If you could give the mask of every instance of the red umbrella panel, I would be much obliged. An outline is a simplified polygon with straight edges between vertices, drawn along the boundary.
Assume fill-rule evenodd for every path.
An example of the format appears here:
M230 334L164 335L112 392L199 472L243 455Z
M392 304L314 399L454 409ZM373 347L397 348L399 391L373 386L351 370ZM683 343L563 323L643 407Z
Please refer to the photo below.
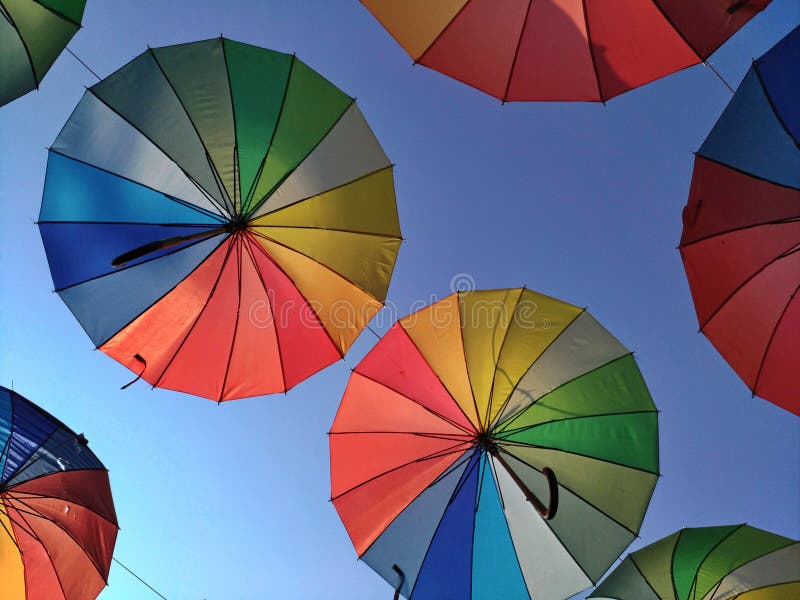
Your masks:
M360 0L415 61L505 101L605 101L627 91L687 67L703 62L734 33L768 5L770 0L515 0L404 0Z
M0 596L5 600L90 600L96 598L106 585L118 528L107 472L104 466L89 448L87 440L15 392L0 387L0 544Z

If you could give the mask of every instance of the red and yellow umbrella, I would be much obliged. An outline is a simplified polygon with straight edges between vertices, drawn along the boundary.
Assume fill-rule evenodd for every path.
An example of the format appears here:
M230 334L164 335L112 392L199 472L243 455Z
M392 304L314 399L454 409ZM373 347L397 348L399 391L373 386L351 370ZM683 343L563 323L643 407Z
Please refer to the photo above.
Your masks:
M441 72L504 101L558 100L577 101L605 101L627 91L684 68L704 61L735 32L769 4L770 0L459 0L360 0L418 63Z

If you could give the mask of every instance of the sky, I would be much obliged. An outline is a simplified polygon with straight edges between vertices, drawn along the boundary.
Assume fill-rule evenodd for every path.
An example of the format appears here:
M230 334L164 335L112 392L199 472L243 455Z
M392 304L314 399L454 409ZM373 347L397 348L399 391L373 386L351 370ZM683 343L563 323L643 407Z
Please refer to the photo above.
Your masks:
M473 282L477 288L526 287L587 308L635 355L660 414L661 477L634 550L686 526L744 523L800 539L800 420L752 394L697 329L697 321L677 247L695 152L730 99L730 92L705 66L693 67L602 104L578 103L502 103L413 62L356 0L173 0L88 0L83 27L68 46L103 78L147 48L219 36L293 53L356 99L395 167L398 208L405 239L389 292L389 307L376 317L372 329L385 333L395 318L449 294L455 282ZM94 77L68 54L62 54L38 90L0 109L0 383L12 387L87 437L94 452L108 467L121 529L114 555L171 600L328 599L391 598L392 588L358 559L329 499L328 431L351 370L377 339L365 331L345 358L285 394L221 404L139 383L121 392L131 373L97 350L54 292L36 225L49 145ZM736 86L750 65L800 21L797 0L776 0L712 57L711 62L732 85ZM102 600L156 598L133 577L114 564Z

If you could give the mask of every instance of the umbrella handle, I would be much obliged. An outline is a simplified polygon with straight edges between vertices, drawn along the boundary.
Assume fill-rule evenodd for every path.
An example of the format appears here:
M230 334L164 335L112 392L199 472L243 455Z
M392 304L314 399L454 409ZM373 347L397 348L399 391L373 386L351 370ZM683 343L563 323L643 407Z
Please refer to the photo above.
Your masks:
M111 261L111 265L116 268L123 267L128 263L143 257L149 254L181 244L188 241L211 237L218 234L230 231L230 227L226 226L183 236L177 236L151 242L144 244L118 256Z
M405 581L405 576L404 572L400 569L398 565L394 564L392 567L395 572L397 572L400 577L400 582L395 590L394 596L393 600L399 600L400 596L400 591Z
M741 8L748 4L750 0L740 0L735 2L728 7L727 11L729 14L733 14Z
M558 507L558 481L554 472L548 467L544 467L541 472L547 478L549 489L549 500L546 507L527 486L509 466L500 454L499 450L495 448L490 452L499 461L523 492L528 502L532 504L541 517L547 520L552 520L556 515Z

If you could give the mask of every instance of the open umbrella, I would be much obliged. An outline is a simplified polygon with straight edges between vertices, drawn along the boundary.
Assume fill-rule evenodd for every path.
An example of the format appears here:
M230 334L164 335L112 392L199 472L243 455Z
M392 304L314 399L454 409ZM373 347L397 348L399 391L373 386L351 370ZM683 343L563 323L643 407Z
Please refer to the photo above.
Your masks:
M0 107L38 87L48 70L76 32L80 29L86 0L1 0L0 5Z
M458 292L397 322L354 370L330 432L332 501L360 557L407 598L564 598L593 585L636 536L658 478L657 412L631 353L585 310L526 289Z
M295 57L219 38L149 50L87 91L50 149L39 225L56 289L97 347L155 385L220 400L284 391L343 356L360 331L383 304L401 240L390 163L354 101Z
M441 72L504 101L558 100L575 101L605 101L629 90L684 68L704 61L735 32L769 4L770 0L500 0L405 0L360 0L416 62Z
M96 598L106 584L118 528L106 469L89 448L87 440L18 394L0 386L0 543L0 594L4 600L84 600Z
M800 293L800 102L800 26L752 65L734 96L696 155L689 199L683 213L684 225L680 248L701 330L754 394L800 415Z
M747 525L686 528L629 555L597 588L588 598L623 600L786 600L800 597L800 543Z

